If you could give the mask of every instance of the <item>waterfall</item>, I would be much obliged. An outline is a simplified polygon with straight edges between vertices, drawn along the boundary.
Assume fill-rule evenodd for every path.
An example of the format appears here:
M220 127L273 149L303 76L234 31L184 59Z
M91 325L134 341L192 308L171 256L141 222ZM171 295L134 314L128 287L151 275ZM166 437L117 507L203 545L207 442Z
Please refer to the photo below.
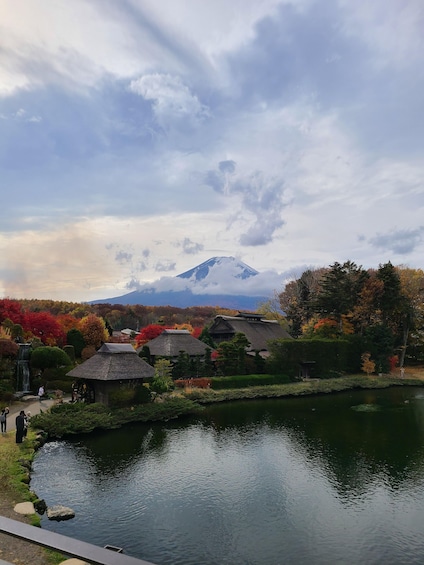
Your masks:
M17 360L17 391L30 392L30 373L29 362L31 351L31 344L19 344L19 348Z

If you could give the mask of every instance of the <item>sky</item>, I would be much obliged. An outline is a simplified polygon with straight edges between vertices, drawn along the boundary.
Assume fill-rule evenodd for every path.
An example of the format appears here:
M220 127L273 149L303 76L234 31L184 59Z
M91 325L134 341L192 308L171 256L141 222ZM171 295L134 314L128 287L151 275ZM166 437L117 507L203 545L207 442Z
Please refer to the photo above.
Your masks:
M418 0L97 0L0 0L0 297L86 301L121 295L179 274L214 256L233 256L260 272L254 293L281 291L286 281L310 267L321 267L349 260L368 269L387 262L414 268L424 268L424 2Z

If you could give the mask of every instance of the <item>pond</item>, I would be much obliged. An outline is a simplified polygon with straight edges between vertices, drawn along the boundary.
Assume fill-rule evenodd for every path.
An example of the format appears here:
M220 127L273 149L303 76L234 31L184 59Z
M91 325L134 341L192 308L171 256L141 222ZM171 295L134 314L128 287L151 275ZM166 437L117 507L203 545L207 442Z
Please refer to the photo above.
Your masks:
M42 521L43 528L102 546L110 544L124 548L125 553L161 565L238 565L400 563L424 563L424 387L398 387L384 390L355 391L326 396L241 402L208 407L201 416L159 424L129 425L121 429L47 444L39 451L34 462L31 488L50 505L63 504L76 510L76 518L65 522Z

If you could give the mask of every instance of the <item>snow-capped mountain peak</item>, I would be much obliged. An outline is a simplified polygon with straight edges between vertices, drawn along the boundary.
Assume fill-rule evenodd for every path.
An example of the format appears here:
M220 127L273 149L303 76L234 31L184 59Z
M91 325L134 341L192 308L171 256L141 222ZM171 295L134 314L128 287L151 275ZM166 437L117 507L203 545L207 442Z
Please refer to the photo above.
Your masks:
M192 281L212 282L216 278L221 279L226 276L243 280L259 274L257 271L241 261L233 257L213 257L191 269L177 276L178 278L189 279Z

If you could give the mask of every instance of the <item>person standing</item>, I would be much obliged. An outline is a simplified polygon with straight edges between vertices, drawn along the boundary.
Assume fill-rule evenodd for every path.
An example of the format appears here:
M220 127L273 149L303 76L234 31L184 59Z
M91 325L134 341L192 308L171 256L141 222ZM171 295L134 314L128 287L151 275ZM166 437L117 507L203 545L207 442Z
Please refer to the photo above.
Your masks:
M31 412L29 411L25 414L24 419L24 428L23 437L26 438L30 422L31 414Z
M25 413L22 409L17 417L16 415L16 443L22 443L24 435L25 429L25 424L26 418Z
M0 413L0 419L1 433L5 433L7 428L7 416L9 413L9 409L10 408L6 407L2 409Z
M38 395L40 402L44 396L45 392L44 387L43 385L40 385L38 392Z

